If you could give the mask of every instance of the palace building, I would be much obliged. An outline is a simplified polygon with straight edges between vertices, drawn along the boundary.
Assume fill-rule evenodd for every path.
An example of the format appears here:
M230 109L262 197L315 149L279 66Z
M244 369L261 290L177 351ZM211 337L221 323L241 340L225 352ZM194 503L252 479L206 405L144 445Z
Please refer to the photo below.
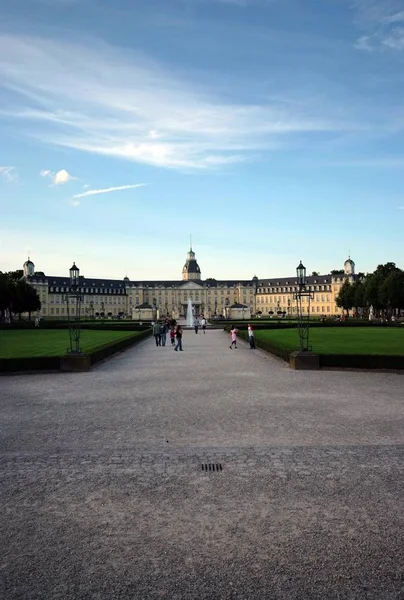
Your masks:
M293 295L298 291L296 275L281 278L277 277L261 279L254 275L250 280L217 280L213 278L202 279L201 271L191 246L187 255L180 280L140 281L132 280L127 277L120 279L108 279L90 278L80 275L80 291L83 296L81 312L83 318L112 317L128 317L138 321L159 317L169 316L177 319L186 315L189 298L192 303L196 314L204 314L206 318L225 317L247 319L252 315L271 315L281 311L288 315L296 314L296 302ZM50 276L40 271L35 271L35 264L28 258L23 267L23 276L38 292L41 302L41 315L46 318L66 318L67 308L64 296L69 290L69 276ZM355 277L355 264L349 257L344 264L344 269L327 275L312 275L307 278L308 287L314 294L310 309L312 314L329 316L341 313L341 309L336 306L336 297L345 280L353 281ZM70 307L70 313L74 315L74 307Z

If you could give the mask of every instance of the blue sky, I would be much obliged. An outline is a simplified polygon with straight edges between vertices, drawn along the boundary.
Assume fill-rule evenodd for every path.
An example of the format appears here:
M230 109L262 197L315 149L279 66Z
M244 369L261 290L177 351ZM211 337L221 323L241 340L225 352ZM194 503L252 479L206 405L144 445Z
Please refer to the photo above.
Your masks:
M350 251L359 271L371 271L381 262L393 261L403 268L404 232L404 5L400 0L111 0L15 0L0 10L0 270L19 269L29 250L38 270L61 276L75 259L85 277L179 278L191 235L203 277L241 278L291 275L301 258L309 270L325 272L341 266Z

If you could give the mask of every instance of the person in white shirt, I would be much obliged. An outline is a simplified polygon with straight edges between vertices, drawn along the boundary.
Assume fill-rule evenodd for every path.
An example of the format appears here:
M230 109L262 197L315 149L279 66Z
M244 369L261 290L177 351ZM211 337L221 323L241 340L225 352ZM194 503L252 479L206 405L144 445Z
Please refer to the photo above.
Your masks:
M250 349L254 349L256 348L255 343L254 333L253 326L250 324L248 324L248 332L250 347Z
M206 333L206 326L207 322L205 318L203 316L201 320L202 329L204 334Z

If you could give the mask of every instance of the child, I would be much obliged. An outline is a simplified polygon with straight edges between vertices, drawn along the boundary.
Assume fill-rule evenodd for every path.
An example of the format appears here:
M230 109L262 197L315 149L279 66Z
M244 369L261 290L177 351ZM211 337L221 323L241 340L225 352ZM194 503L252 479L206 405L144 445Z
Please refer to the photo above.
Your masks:
M230 333L232 341L230 346L229 347L231 350L233 346L233 343L236 350L237 348L237 335L238 331L236 327L234 325Z
M171 345L174 346L175 344L175 328L173 325L170 330L170 334Z

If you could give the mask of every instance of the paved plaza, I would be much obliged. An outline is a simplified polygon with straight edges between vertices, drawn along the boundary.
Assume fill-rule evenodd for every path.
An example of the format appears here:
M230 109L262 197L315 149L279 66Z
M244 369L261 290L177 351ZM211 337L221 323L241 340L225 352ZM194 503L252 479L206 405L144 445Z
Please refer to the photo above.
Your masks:
M129 350L95 366L90 373L21 375L0 377L1 478L0 499L0 597L6 599L243 599L328 600L339 599L396 600L404 597L404 376L399 374L327 371L309 372L293 371L283 362L240 341L238 350L229 350L229 337L220 330L208 330L207 335L184 332L184 352L174 352L171 347L157 347L151 338ZM218 471L203 470L208 464L221 465Z

